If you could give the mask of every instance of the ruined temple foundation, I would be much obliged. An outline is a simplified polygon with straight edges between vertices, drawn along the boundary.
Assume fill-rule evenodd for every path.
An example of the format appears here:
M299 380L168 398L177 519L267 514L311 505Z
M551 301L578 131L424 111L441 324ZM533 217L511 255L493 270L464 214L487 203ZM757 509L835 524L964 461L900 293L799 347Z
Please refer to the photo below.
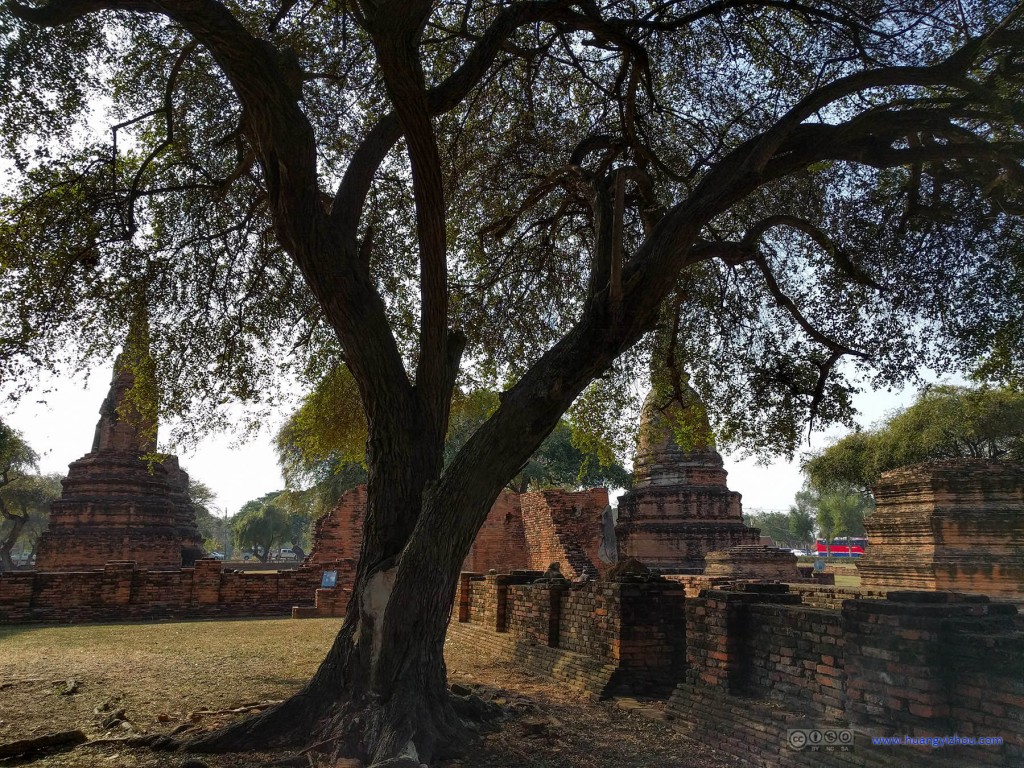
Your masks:
M687 388L683 393L688 402L681 405L670 396L659 396L654 389L645 400L636 452L633 490L620 497L616 535L621 556L634 558L665 573L699 573L704 569L708 552L759 543L759 530L743 525L739 493L728 490L722 457L714 447L705 411L695 392ZM675 431L687 422L695 445L684 450L677 441Z
M70 465L60 499L52 504L48 530L42 534L37 550L36 569L40 571L63 571L104 568L109 561L131 561L141 568L168 569L191 565L202 553L202 540L188 493L188 475L179 467L177 457L169 456L158 462L143 458L156 450L156 421L141 416L126 401L135 379L121 356L116 363L110 391L101 408L92 451Z
M603 566L597 559L600 537L601 514L608 503L607 489L599 488L583 491L546 490L519 494L504 490L494 502L465 559L462 570L486 572L491 569L502 572L526 569L545 570L551 562L560 562L564 575L573 579L585 573L594 577ZM308 565L357 559L360 551L367 499L366 485L362 485L345 492L331 511L316 521L311 551L304 562Z
M857 562L863 588L942 590L985 595L1024 602L1024 465L978 459L955 459L918 464L884 473L875 488L876 510L864 520L870 545L867 554Z
M173 456L151 467L133 454L91 453L70 465L61 498L52 504L49 526L38 544L36 570L55 571L103 568L108 561L132 561L142 568L176 568L191 564L202 554L201 539L187 492L188 478Z

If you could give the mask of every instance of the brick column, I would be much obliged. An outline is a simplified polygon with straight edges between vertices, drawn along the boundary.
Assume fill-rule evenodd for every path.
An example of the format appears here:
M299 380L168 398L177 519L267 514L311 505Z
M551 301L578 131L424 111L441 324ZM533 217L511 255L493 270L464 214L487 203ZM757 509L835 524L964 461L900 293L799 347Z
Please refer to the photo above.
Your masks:
M466 623L470 621L470 608L472 597L473 581L482 579L482 574L470 572L460 572L457 598L457 620L461 623Z
M619 606L618 657L622 666L649 669L653 675L669 675L669 670L677 670L682 667L685 658L686 638L685 589L680 583L663 581L615 584Z
M215 604L219 602L221 580L223 565L221 561L210 559L201 559L196 562L193 573L192 594L192 606Z
M748 607L753 604L766 603L801 604L799 595L789 593L786 585L773 583L740 585L735 591L717 590L703 590L697 599L686 601L686 682L711 687L727 693L741 693L745 686L746 671L742 651L749 615Z
M563 599L569 589L569 583L557 584L546 585L547 598L546 602L548 617L547 646L554 648L559 647L560 633L560 627Z
M110 561L105 564L104 569L101 590L101 602L105 605L128 605L131 600L131 591L133 576L136 564L134 561Z

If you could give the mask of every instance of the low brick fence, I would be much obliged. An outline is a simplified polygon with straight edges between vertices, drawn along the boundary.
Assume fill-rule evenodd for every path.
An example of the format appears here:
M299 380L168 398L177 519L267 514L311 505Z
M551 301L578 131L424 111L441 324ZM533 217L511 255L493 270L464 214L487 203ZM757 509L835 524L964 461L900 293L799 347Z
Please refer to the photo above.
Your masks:
M500 575L462 574L453 635L503 653L533 671L603 695L665 695L672 725L755 766L930 766L1019 766L1024 764L1024 634L1016 607L979 596L917 592L867 593L829 587L752 582L705 589L696 597L683 596L687 585L672 582L560 584L533 583L539 573ZM1004 743L993 746L917 746L873 744L872 738L999 737ZM795 749L789 741L796 731L852 740L850 744L826 743Z
M39 622L71 623L76 622L185 618L290 615L293 606L312 606L323 570L338 569L339 564L321 564L317 567L275 572L233 572L225 569L221 561L203 559L191 568L155 571L140 569L131 561L111 561L101 570L70 572L32 571L0 574L0 624Z
M669 700L668 711L680 729L757 765L786 766L1018 766L1024 763L1024 634L1017 627L1016 608L1010 604L989 602L987 598L938 592L890 592L886 599L848 599L839 611L808 607L784 585L748 584L725 590L710 590L687 602L687 671ZM873 737L1000 737L1004 743L997 746L884 746L873 744ZM788 741L794 729L852 736L851 751L837 743L794 749Z
M500 638L483 641L510 654L533 671L549 675L603 696L616 692L645 693L667 692L682 675L685 641L682 586L670 581L596 582L577 584L536 582L539 572L518 572L508 575L462 573L457 601L458 612L455 630L478 637L494 634Z

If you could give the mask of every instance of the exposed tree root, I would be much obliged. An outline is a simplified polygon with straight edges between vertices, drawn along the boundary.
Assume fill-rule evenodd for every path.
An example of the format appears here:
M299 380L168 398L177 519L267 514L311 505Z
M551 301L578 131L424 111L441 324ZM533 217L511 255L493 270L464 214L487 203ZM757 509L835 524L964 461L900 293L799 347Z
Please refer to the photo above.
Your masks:
M476 729L476 723L495 716L497 708L475 696L459 697L443 692L440 697L426 696L420 690L414 694L394 695L384 704L371 695L344 698L325 706L305 691L274 708L216 731L180 743L180 748L188 752L211 753L289 748L300 750L299 754L322 752L333 757L359 757L372 766L397 758L404 758L417 764L453 756L459 753Z

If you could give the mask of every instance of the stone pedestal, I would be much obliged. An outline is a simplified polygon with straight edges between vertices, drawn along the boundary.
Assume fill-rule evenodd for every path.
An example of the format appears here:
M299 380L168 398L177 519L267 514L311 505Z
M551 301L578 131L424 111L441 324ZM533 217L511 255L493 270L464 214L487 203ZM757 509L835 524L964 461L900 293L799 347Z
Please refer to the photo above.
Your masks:
M681 405L670 398L659 397L653 389L644 403L635 462L635 488L620 498L616 535L621 556L634 558L663 572L698 573L704 568L707 552L758 543L760 531L743 525L740 494L728 490L722 458L712 444L707 419L696 393L686 389L688 403ZM694 438L694 446L680 447L676 431L685 431Z
M1024 467L1018 464L972 459L960 459L925 463L885 472L875 488L876 510L864 520L869 542L868 553L857 562L863 588L876 589L948 590L963 593L983 594L1024 602Z

